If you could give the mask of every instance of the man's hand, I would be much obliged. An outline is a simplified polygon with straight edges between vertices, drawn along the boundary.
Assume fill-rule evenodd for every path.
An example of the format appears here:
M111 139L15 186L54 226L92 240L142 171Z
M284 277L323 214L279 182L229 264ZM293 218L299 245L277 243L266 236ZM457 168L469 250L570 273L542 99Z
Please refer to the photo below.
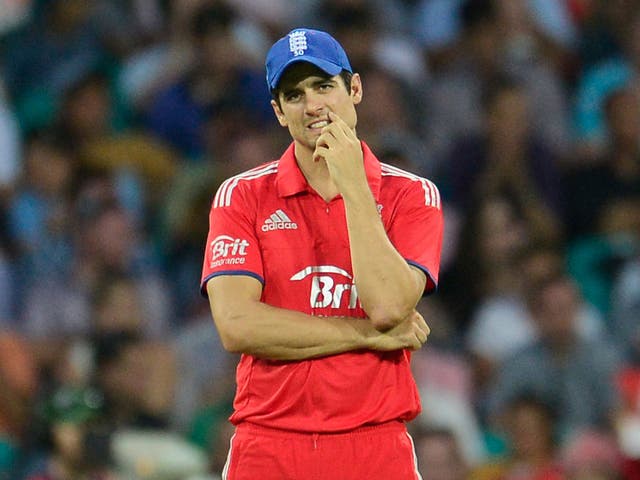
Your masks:
M391 329L380 333L372 338L372 344L371 348L375 350L389 351L407 348L411 350L418 350L427 340L430 329L421 314L414 310L411 314L404 319L401 323Z
M313 155L314 161L325 159L331 178L338 189L342 194L355 184L367 185L361 144L354 131L335 113L329 112L328 116L331 123L324 128L316 143L316 148Z

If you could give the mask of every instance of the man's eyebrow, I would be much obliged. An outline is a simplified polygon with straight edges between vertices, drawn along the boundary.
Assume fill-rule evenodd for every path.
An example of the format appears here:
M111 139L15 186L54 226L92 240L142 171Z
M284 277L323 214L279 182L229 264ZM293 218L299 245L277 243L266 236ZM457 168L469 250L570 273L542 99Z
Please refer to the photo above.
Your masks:
M289 86L291 87L286 87L280 90L283 96L287 96L291 94L300 92L301 90L299 87L295 86Z
M312 83L313 86L317 86L321 84L330 83L335 83L336 81L334 78L330 77L326 77L324 78L320 78Z
M312 87L316 87L322 84L329 83L336 83L335 79L331 77L318 77L317 79L312 81L311 84ZM285 95L291 93L298 92L302 90L302 88L298 86L298 83L288 86L284 86L280 91Z

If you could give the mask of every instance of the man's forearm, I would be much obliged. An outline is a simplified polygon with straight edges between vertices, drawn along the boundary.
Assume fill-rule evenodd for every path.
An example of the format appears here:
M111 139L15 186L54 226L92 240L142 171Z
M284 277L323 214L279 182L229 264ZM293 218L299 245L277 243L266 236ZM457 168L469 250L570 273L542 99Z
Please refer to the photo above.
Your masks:
M291 310L274 307L259 301L256 294L253 298L233 296L238 287L227 280L212 279L207 286L213 317L225 348L229 351L277 360L299 360L335 354L368 347L371 343L371 336L376 334L370 320L364 318L317 317Z
M328 317L316 317L293 311L273 307L260 303L230 319L234 324L233 331L229 333L230 346L236 351L274 360L301 360L331 355L359 349L367 348L367 332L373 329L368 319Z
M373 195L368 188L360 190L355 189L343 195L345 201L346 215L349 234L353 272L359 299L363 308L378 329L388 329L396 325L414 309L422 293L424 286L417 275L397 251L389 240L377 210Z
M302 360L362 349L389 351L404 349L419 349L427 339L430 329L421 315L414 310L395 327L384 332L378 331L369 318L339 317L318 317L291 310L271 306L260 301L261 284L251 277L233 276L219 276L210 280L207 285L212 314L224 346L229 351L275 360Z

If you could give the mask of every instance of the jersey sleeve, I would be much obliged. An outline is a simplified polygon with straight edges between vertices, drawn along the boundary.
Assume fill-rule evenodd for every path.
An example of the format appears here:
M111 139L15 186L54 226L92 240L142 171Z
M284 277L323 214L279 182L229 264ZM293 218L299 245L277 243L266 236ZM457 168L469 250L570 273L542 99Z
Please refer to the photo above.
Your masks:
M401 193L387 231L390 240L398 251L408 263L422 270L427 275L427 281L425 287L425 293L429 293L437 289L443 234L443 215L440 196L438 189L431 181L420 178L409 181L406 189Z
M251 205L249 192L238 186L228 202L219 202L220 190L213 201L209 216L209 229L205 248L200 288L202 295L207 296L206 285L211 278L220 275L247 275L257 279L264 284L263 262L255 229L255 205ZM224 182L220 189L226 188Z

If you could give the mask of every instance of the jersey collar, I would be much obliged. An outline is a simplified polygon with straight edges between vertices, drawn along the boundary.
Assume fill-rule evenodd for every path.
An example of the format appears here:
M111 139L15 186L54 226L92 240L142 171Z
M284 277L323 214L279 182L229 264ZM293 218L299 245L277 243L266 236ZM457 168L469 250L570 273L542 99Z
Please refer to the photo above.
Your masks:
M294 143L291 144L280 158L278 165L278 171L276 181L277 190L280 197L285 197L294 195L303 192L310 191L310 187L307 182L296 161L294 151ZM365 171L370 188L376 200L378 200L379 196L381 180L381 168L380 163L368 146L365 142L361 141L363 153Z

